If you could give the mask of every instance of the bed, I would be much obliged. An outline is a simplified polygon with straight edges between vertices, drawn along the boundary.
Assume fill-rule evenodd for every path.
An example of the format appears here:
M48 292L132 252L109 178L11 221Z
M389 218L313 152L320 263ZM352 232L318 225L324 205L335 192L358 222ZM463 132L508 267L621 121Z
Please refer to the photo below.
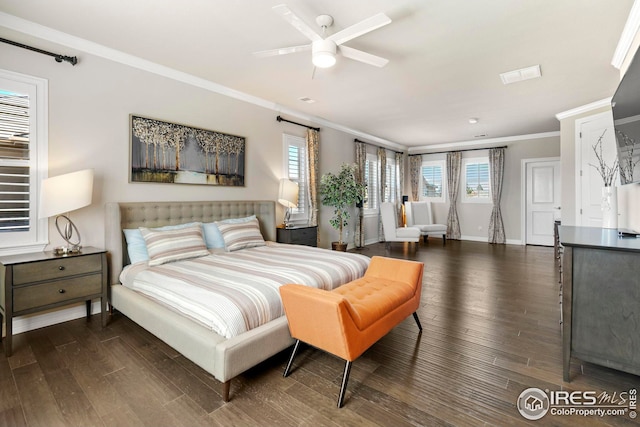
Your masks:
M255 215L259 223L260 232L266 241L275 241L275 203L271 201L204 201L200 202L143 202L107 203L105 241L109 262L109 281L110 285L109 300L111 306L168 344L209 373L222 383L222 395L224 402L229 400L231 379L295 343L289 333L286 317L282 315L258 326L227 338L206 325L180 313L141 293L124 286L119 280L124 269L131 270L140 263L131 264L123 231L140 227L151 228L195 222L206 223L233 218L239 218ZM337 253L321 249L296 247L272 243L266 243L280 250L317 251L318 256L340 257L340 262L349 262L354 270L353 274L361 277L368 264L368 258L362 255ZM242 249L233 253L214 253L215 262L242 256L260 257L260 251L269 251L267 247L263 248ZM306 256L315 252L299 252ZM245 263L236 259L238 265Z

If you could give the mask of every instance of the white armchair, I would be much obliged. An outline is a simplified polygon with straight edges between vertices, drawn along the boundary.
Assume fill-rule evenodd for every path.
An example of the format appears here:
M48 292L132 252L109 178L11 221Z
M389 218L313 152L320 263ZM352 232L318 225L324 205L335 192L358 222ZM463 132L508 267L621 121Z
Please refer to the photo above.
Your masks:
M405 202L405 208L406 218L408 227L414 228L419 230L426 243L429 235L438 235L442 236L444 246L446 243L447 226L443 224L435 224L433 220L433 216L430 202Z
M398 227L397 220L397 212L394 204L390 202L384 202L380 204L380 211L382 222L385 241L387 249L389 248L391 242L409 242L418 243L420 239L420 230L409 227Z

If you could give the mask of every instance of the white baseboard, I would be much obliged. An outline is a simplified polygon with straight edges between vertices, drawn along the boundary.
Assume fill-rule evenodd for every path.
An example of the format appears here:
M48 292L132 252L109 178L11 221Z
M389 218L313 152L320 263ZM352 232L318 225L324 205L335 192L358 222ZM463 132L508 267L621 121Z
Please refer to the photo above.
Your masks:
M35 314L17 317L13 319L13 335L33 330L76 319L86 317L86 306L84 302L77 305L66 308L39 314ZM101 313L101 307L100 300L92 302L91 314L96 314Z
M485 236L466 236L462 235L460 240L475 241L480 242L484 242L488 243L489 239ZM523 245L523 244L522 240L518 239L506 239L506 244L513 245Z

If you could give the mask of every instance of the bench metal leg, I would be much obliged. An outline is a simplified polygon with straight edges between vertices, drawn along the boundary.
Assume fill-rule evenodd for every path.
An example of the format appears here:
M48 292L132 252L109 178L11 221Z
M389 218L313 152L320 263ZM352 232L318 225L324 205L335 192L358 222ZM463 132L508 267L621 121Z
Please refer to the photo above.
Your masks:
M350 361L346 361L343 377L342 383L341 387L337 406L340 408L343 406L344 397L346 390L351 368L352 362Z
M293 350L287 365L283 374L284 377L287 377L289 375L292 364L299 347L300 343L300 340L296 340Z
M422 331L422 327L420 321L418 317L417 312L414 312L413 315L415 321L420 331Z

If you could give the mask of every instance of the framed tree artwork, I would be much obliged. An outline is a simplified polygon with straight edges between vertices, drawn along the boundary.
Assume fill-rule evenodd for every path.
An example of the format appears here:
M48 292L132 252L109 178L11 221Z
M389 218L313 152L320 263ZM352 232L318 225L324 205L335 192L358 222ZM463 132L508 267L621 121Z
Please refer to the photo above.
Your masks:
M245 158L245 138L238 136L138 116L130 115L131 130L130 135L130 182L140 182L194 184L229 186L244 186Z

